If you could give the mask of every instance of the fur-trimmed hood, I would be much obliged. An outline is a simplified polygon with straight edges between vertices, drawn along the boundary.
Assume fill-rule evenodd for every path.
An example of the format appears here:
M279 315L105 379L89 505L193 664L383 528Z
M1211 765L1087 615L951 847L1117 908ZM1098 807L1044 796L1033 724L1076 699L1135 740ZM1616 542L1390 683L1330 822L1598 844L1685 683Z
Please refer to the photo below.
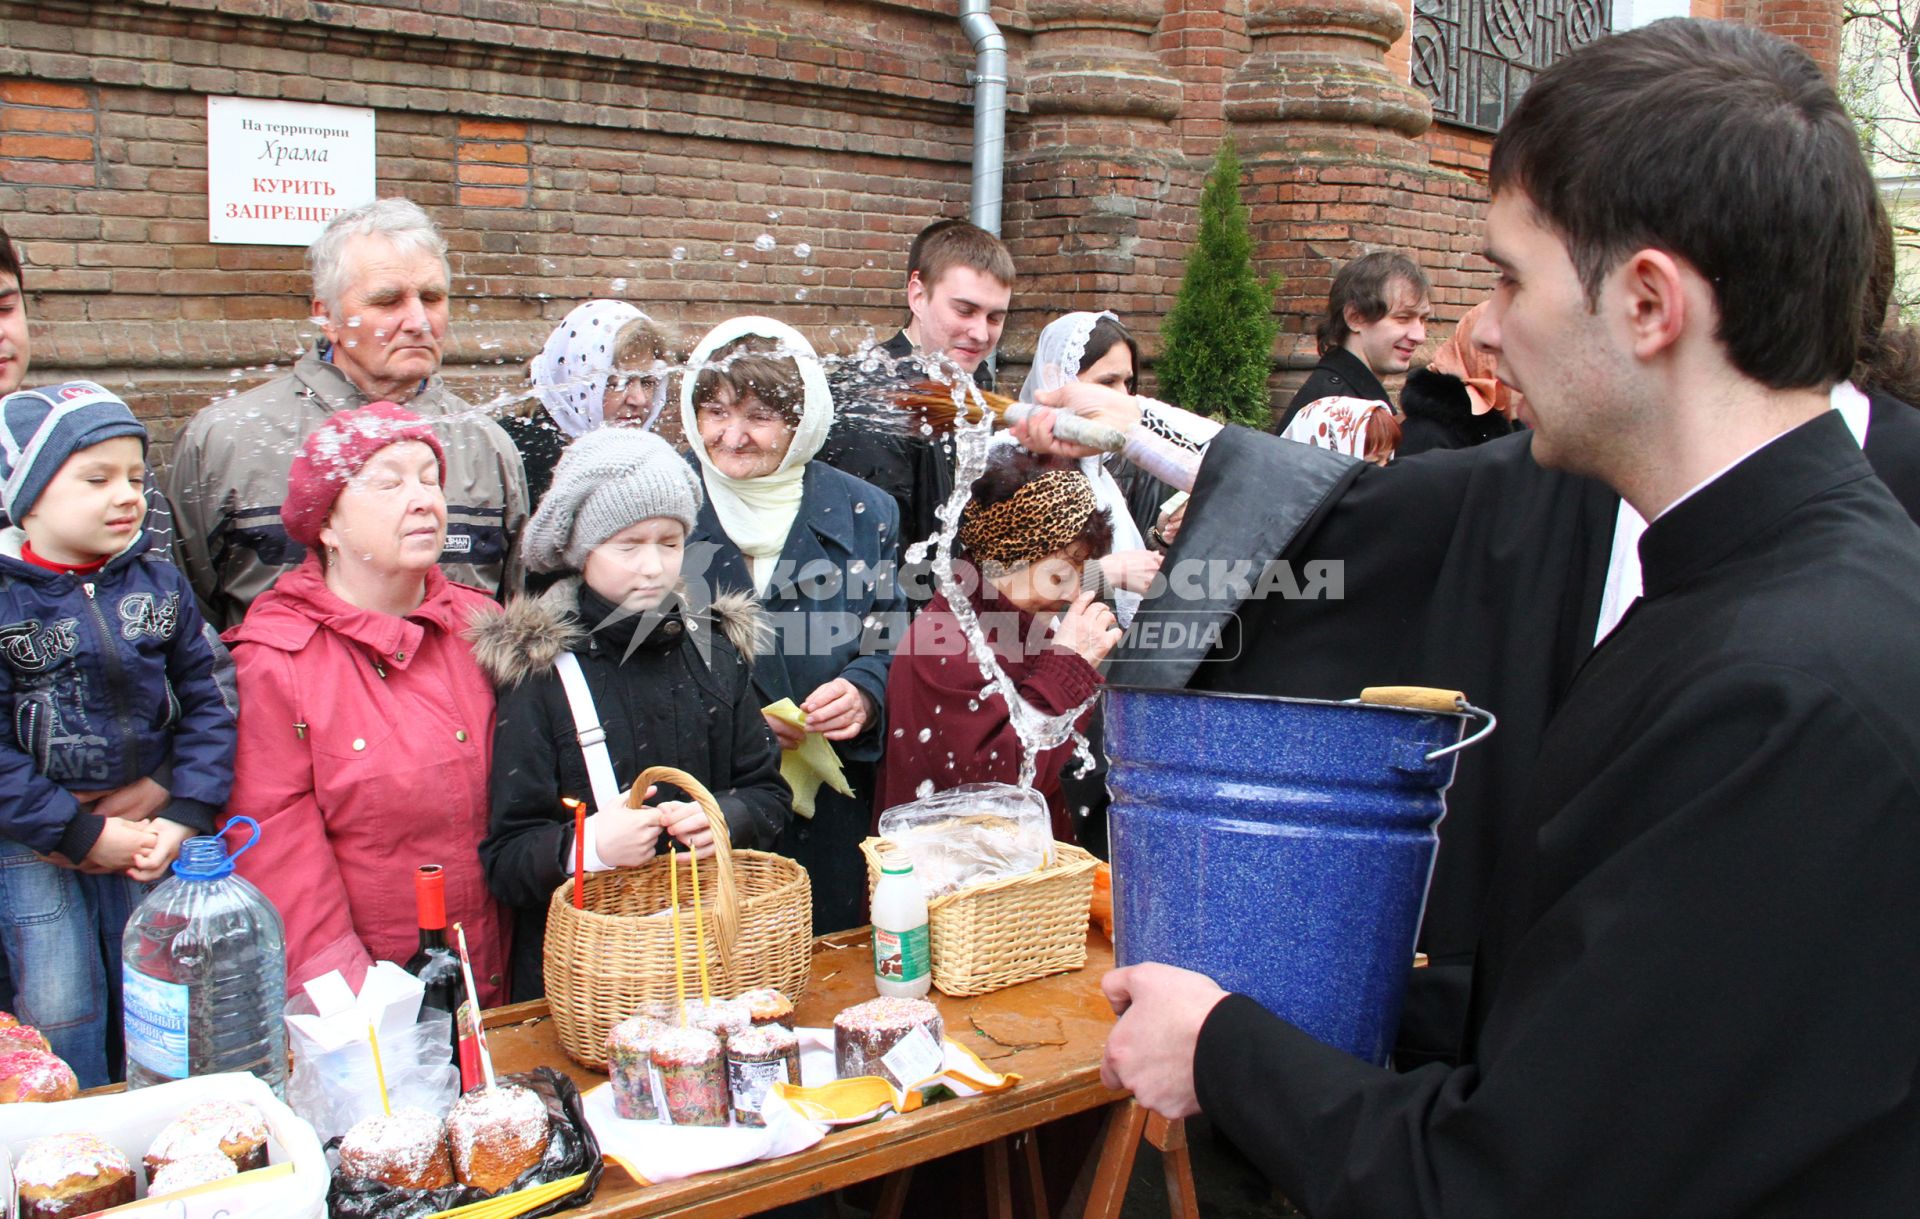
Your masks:
M551 671L561 654L580 645L589 634L578 615L579 577L560 581L541 595L517 597L504 607L489 605L474 615L464 637L472 644L474 657L496 686L511 686ZM750 594L725 592L704 607L692 602L684 585L676 589L682 619L711 623L749 665L771 645L772 628L766 612Z

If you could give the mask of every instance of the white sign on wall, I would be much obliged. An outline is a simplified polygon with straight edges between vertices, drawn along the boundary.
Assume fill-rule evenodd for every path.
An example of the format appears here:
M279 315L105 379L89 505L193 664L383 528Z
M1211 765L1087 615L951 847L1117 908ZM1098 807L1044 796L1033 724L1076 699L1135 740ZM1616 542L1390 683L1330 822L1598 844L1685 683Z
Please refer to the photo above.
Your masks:
M372 109L230 97L209 97L207 135L210 242L299 246L308 246L335 214L375 199L375 115Z

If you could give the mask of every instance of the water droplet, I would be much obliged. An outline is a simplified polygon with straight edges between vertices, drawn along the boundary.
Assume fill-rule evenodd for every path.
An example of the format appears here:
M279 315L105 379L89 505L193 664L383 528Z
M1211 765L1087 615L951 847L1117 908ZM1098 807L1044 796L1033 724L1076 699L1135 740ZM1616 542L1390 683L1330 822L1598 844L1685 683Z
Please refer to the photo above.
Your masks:
M677 246L672 249L670 256L673 261L682 261L686 259L687 255L687 249L683 246Z
M357 340L353 339L346 340L344 346L350 349L357 347Z
M870 268L875 265L874 259L866 259L865 262L865 266Z
M808 295L808 290L803 287L796 290L793 297L797 301L804 301Z
M627 289L628 281L623 278L618 278L611 281L610 289L614 292L618 293L623 292Z
M797 258L805 259L809 257L812 251L812 247L807 243L803 242L797 244L794 248L794 253Z
M904 728L895 728L892 732L892 736L897 739L904 737Z
M723 250L723 257L727 258L731 258L735 257L736 252L733 247L725 247Z
M921 743L926 743L931 740L932 733L930 727L922 727L917 734L917 740Z
M358 328L361 324L361 320L357 315L346 320L348 328Z
M772 210L767 213L768 222L777 222L780 218L783 212L776 210Z
M856 501L853 505L852 511L856 514L863 514L866 510L866 505L864 501Z
M776 240L770 233L763 233L755 239L754 246L756 250L764 253L771 252L778 247Z
M481 306L477 303L470 303L467 307L469 314L478 314L481 310Z
M802 269L801 273L803 277L812 277L815 273L815 268L808 266Z
M969 711L978 711L980 707L979 701L970 699L968 705Z
M931 779L927 779L918 784L915 790L916 799L925 799L934 794L934 786Z
M748 260L744 259L738 260L737 266L743 269L747 268L750 265Z

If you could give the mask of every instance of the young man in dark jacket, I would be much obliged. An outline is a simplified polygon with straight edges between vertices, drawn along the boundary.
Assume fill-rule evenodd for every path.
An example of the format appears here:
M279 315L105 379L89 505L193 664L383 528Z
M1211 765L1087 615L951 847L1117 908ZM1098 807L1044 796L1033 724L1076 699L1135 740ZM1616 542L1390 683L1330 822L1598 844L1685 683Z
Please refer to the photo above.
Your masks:
M71 382L0 399L0 505L17 524L0 532L0 712L13 730L0 744L0 922L21 1016L41 1030L86 1087L105 1085L118 1066L107 1054L109 1015L118 1002L120 931L145 882L158 880L187 836L208 832L231 787L235 721L215 679L215 651L188 583L143 530L146 432L122 401L95 383Z
M1394 404L1380 378L1406 372L1426 335L1426 325L1432 313L1429 281L1419 266L1403 254L1378 250L1344 265L1333 281L1325 314L1315 333L1320 362L1292 398L1275 431L1281 433L1303 407L1323 397L1349 397Z
M683 793L649 792L645 808L626 808L623 794L649 766L672 766L703 782L717 799L734 847L769 849L791 818L791 796L748 669L771 629L751 596L708 597L680 579L685 542L702 501L698 477L667 443L649 432L613 427L590 432L569 445L521 542L532 570L574 573L539 597L522 598L477 620L471 633L476 657L498 687L489 833L480 850L491 889L515 910L511 971L515 1002L544 995L543 944L548 900L576 866L573 822L560 800L573 797L593 808L579 852L589 872L641 865L671 844L711 855L714 840L703 810ZM560 669L575 662L605 738L604 752L583 750L577 717ZM596 755L607 762L596 782Z

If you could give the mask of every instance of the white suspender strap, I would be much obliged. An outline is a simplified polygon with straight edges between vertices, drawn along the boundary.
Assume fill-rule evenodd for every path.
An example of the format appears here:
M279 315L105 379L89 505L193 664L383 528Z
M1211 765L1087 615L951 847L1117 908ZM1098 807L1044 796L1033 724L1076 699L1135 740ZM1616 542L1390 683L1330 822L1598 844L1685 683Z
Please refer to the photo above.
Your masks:
M596 810L613 808L623 803L625 793L616 779L606 741L606 734L601 725L593 699L576 656L570 652L562 652L556 663L556 670L561 680L574 720L592 789Z

